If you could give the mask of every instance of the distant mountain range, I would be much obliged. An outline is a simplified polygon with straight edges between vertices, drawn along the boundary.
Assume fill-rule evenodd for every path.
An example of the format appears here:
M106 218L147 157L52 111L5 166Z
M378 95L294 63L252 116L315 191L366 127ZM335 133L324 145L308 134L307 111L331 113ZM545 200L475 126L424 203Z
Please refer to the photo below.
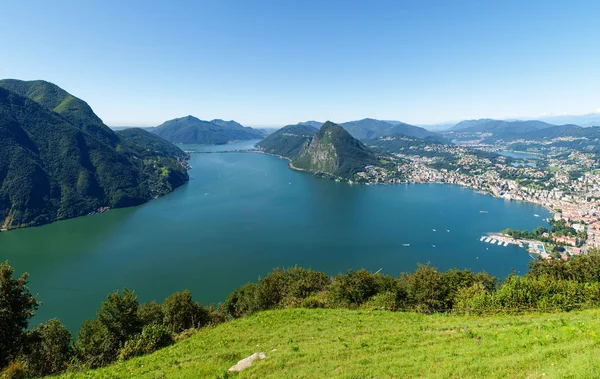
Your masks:
M485 142L492 143L499 141L512 141L520 139L528 140L532 141L550 139L561 137L574 137L597 138L599 135L600 127L583 127L571 124L563 125L554 125L536 120L514 121L507 121L487 119L462 121L443 134L450 138L454 138L453 134L464 135L479 134Z
M161 137L173 143L194 144L224 144L232 141L241 140L259 139L263 137L264 133L249 127L245 127L234 121L226 121L218 119L207 121L201 120L191 115L189 116L175 119L167 121L153 129L151 131Z
M519 121L506 121L490 119L481 119L477 120L468 120L460 122L451 128L450 131L455 131L475 133L477 132L482 133L525 133L536 130L553 127L553 125L540 121L535 120Z
M573 115L551 116L537 118L540 120L549 123L557 125L572 124L584 127L596 126L600 126L600 112L581 115Z
M0 81L0 230L37 225L86 214L103 207L122 207L136 205L171 191L188 180L187 171L177 160L186 156L179 148L141 129L118 134L107 127L86 102L70 94L54 84L43 81L24 81L8 79Z
M400 134L412 137L423 138L430 138L442 142L446 142L443 136L438 133L432 132L420 127L393 120L385 121L369 118L341 123L339 125L349 132L353 137L362 141L388 136ZM308 125L319 129L323 123L316 121L307 121L299 123L299 125Z

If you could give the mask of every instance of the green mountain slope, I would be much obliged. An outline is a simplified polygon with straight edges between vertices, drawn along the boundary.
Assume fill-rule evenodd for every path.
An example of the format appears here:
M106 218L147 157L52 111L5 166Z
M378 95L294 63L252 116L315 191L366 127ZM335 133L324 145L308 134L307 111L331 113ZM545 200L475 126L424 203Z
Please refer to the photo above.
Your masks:
M314 136L309 143L305 143L296 157L292 162L294 167L309 171L315 173L322 173L345 179L352 178L355 173L364 171L365 166L377 164L377 160L373 152L368 149L365 145L350 135L345 129L338 125L328 121L321 128Z
M13 79L0 80L0 87L7 89L20 95L31 99L44 107L57 113L66 119L69 123L98 138L109 145L116 146L118 139L109 127L107 127L86 102L70 94L55 84L40 80L30 81L24 81Z
M128 148L130 152L139 156L165 156L183 159L188 158L188 154L175 145L160 137L155 134L141 128L129 128L115 132L121 139L122 144Z
M362 140L371 139L398 134L403 134L412 137L423 138L430 137L442 140L443 138L438 134L419 127L396 121L390 122L367 118L362 120L347 122L339 125L345 129L355 138Z
M261 148L267 153L285 157L292 159L296 157L306 143L310 142L311 138L319 131L314 127L303 124L296 125L288 125L272 133L259 142L257 146Z
M165 139L173 143L198 144L224 144L231 141L240 140L259 139L264 136L261 132L248 127L244 127L234 121L212 120L215 122L204 121L192 116L188 116L167 121L152 130L152 132Z
M439 139L431 137L420 138L412 137L402 134L396 134L388 136L372 139L364 140L365 145L376 151L388 154L403 153L411 150L418 150L420 151L427 146L443 144L437 140Z
M102 124L95 125L96 115L90 116L85 108L79 115L74 108L60 109L62 115L42 105L55 105L44 93L30 92L31 97L36 94L41 103L0 87L0 230L37 225L86 214L102 207L122 207L136 205L168 192L187 181L187 173L171 154L165 151L156 151L151 159L141 152L141 148L134 142L123 139ZM59 88L43 81L37 88ZM87 104L74 100L67 100L71 104ZM19 81L8 81L13 84Z
M209 378L224 377L227 370L240 360L258 352L266 352L266 360L258 361L235 377L276 378L313 378L334 377L377 378L423 377L428 378L594 378L600 370L600 347L598 333L600 326L600 309L550 314L545 313L480 317L470 316L430 315L382 311L361 311L322 309L284 309L264 312L203 330L193 336L152 354L101 369L62 375L66 378L130 378L176 377L181 378Z

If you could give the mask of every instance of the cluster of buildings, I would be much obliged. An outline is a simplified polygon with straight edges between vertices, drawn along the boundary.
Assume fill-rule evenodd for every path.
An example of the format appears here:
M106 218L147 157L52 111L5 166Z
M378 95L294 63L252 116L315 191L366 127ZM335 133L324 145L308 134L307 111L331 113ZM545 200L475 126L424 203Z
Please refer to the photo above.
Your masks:
M524 201L542 205L555 214L555 218L564 219L568 225L573 227L587 237L583 248L600 248L600 170L595 170L599 162L589 154L578 152L571 153L567 159L547 159L544 164L545 168L526 165L514 166L501 159L493 161L486 157L480 157L472 154L472 150L454 146L441 145L433 148L446 155L451 154L452 159L429 156L402 154L396 156L409 162L398 165L398 170L406 173L406 181L416 183L439 182L464 186L505 199ZM555 241L566 246L576 246L578 240L572 236L558 236ZM450 167L438 163L443 160L452 163Z

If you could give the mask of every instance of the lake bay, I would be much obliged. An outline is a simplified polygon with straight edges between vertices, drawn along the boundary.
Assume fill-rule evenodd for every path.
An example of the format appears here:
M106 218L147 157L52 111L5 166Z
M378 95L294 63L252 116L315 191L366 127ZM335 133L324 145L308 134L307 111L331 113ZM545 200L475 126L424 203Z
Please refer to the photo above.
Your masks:
M168 195L135 208L112 210L104 214L63 221L40 227L0 233L0 260L10 260L17 273L30 272L30 290L43 302L32 324L57 317L71 330L76 330L84 319L93 318L96 310L109 292L127 287L135 290L141 301L162 300L172 292L189 288L194 298L204 304L220 302L232 290L267 273L275 267L303 266L333 274L361 268L393 275L414 270L418 262L432 264L440 269L467 268L503 277L513 270L524 273L531 258L526 251L513 246L503 247L479 242L480 235L508 228L531 229L544 224L549 212L540 206L494 198L460 187L437 184L362 186L339 183L290 170L285 160L257 153L195 153L191 159L190 183ZM221 151L252 146L247 144L217 146ZM215 148L184 146L188 149L203 151Z

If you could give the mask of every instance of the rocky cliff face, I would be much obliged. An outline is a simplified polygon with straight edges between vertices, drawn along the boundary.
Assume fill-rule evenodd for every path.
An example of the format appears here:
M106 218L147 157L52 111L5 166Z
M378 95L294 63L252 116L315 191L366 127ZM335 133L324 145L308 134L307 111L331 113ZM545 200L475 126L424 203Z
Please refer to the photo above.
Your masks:
M298 155L292 162L295 167L315 173L323 173L328 175L345 179L351 178L357 172L364 171L365 166L375 164L377 160L374 154L365 146L361 142L354 138L344 129L340 126L328 121L321 128L310 141L305 144Z

